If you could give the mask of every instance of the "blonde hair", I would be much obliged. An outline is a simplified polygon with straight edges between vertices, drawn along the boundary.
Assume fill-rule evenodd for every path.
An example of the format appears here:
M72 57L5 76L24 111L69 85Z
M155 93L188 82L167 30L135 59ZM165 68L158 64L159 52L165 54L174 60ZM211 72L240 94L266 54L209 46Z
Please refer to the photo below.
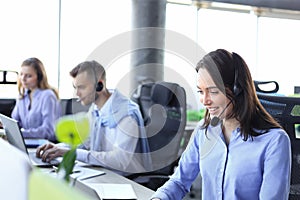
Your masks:
M46 89L52 89L58 99L59 99L59 95L57 90L53 87L49 85L45 69L43 64L38 58L32 57L33 58L29 58L23 61L21 67L25 66L29 66L33 68L35 71L37 75L37 79L38 81L37 86L38 88L43 90ZM25 93L25 89L22 85L20 81L20 79L18 79L18 89L20 97L20 99L24 98Z

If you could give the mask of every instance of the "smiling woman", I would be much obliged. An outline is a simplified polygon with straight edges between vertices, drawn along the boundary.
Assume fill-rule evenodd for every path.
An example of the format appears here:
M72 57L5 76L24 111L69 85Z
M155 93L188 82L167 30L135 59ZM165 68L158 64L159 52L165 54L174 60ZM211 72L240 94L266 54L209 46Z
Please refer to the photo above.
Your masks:
M203 103L206 109L204 119L200 121L194 132L189 144L180 158L179 164L174 173L166 183L156 191L153 197L160 199L182 199L190 189L191 185L199 174L203 178L202 187L202 199L269 199L271 198L288 200L290 182L291 164L291 146L289 137L276 120L269 115L258 100L249 69L244 59L236 53L227 51L223 49L218 49L205 55L196 65L197 77L197 86L200 96L199 100ZM217 123L213 123L214 116L218 118Z

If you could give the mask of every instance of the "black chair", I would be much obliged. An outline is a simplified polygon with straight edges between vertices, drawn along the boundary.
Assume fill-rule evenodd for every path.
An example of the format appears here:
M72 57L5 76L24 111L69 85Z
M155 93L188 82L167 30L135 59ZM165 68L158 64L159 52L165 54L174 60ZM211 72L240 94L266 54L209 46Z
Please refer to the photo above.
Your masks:
M175 83L167 82L155 82L141 84L132 96L132 99L139 104L142 115L144 119L144 123L151 153L152 163L150 172L141 173L130 175L129 178L151 189L155 190L167 181L170 175L172 174L180 156L180 146L186 123L186 94L184 88Z
M68 99L60 99L61 115L67 115L74 114L80 112L87 112L89 108L89 106L85 106L80 103L77 98L72 98Z
M9 70L0 70L0 90L5 87L4 93L7 93L5 91L10 89L10 87L7 89L8 86L16 86L16 88L14 88L17 94L17 86L18 72ZM0 99L0 113L1 113L9 117L11 116L11 113L16 103L16 99L14 98L4 98ZM8 94L4 94L6 95Z
M15 85L17 84L18 74L18 72L9 70L0 70L0 84L2 84L9 85L7 84Z
M267 94L273 93L277 93L279 89L279 84L275 81L260 81L254 80L254 83L256 91L260 93L269 93ZM272 89L269 88L271 87Z
M11 112L12 114L13 108L14 108L16 103L16 99L11 98L9 99L0 99L0 113L1 113L9 117L11 117Z
M291 142L292 161L291 178L291 185L289 199L292 200L296 199L300 199L300 98L294 97L290 97L274 95L267 94L261 93L257 93L259 99L262 104L267 111L279 122L289 135Z

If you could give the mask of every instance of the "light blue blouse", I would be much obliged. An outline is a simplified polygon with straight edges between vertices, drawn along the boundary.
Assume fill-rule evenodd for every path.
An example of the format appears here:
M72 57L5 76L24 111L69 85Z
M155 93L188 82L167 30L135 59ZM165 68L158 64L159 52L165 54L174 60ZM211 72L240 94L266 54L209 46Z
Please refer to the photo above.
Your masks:
M24 99L17 99L16 105L13 110L11 116L18 121L22 131L23 136L26 138L43 138L54 141L55 139L55 135L54 128L56 120L60 117L60 106L59 101L51 89L42 90L37 88L32 95L32 103L29 109L30 101L29 96L26 92Z
M283 129L272 129L266 133L256 137L250 138L245 142L241 136L239 127L233 131L229 144L227 147L222 133L221 126L213 127L208 128L207 137L204 132L206 131L197 127L193 135L187 148L180 159L179 166L166 184L157 190L153 197L158 197L164 200L173 200L182 199L189 190L199 172L202 178L202 199L207 200L254 200L259 199L268 200L272 199L277 200L284 200L288 198L290 184L291 162L291 150L289 137Z

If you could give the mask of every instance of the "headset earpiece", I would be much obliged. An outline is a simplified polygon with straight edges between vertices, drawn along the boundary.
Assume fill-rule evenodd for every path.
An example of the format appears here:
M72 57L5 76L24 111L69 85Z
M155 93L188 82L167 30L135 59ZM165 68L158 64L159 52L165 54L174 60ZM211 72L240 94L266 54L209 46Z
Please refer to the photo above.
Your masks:
M235 96L237 96L241 93L241 89L238 86L238 80L237 82L238 75L238 71L239 63L238 59L240 58L238 58L239 56L235 53L233 51L232 55L233 63L234 71L235 71L234 75L234 79L233 92Z
M37 73L37 79L39 82L42 81L43 77L43 74L41 73Z
M237 85L237 75L238 77L237 69L235 69L235 79L233 88L233 92L235 96L238 96L239 95L241 91L239 87Z
M102 91L103 87L103 84L100 80L98 83L97 81L96 88L97 93L98 92Z

